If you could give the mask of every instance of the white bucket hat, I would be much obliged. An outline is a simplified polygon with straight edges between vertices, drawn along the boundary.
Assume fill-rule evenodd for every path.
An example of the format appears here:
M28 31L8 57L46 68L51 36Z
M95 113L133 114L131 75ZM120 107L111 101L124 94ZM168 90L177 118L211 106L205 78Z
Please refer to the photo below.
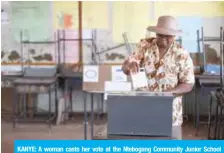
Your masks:
M175 18L171 16L162 16L158 18L157 26L150 26L146 29L149 31L154 32L159 34L168 35L172 35L174 36L179 35L183 33L182 30L180 30L177 28L178 24Z

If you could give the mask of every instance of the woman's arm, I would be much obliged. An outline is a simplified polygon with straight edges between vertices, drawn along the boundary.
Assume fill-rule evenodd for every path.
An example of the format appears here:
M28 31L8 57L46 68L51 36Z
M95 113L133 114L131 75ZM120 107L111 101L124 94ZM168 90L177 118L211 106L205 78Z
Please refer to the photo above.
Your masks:
M129 56L128 59L125 60L122 66L122 68L123 72L127 75L130 75L131 71L133 73L137 73L139 70L140 62L144 59L144 55L146 48L150 46L150 43L149 42L145 40L141 40L139 44L138 42L137 49L132 53L133 54Z

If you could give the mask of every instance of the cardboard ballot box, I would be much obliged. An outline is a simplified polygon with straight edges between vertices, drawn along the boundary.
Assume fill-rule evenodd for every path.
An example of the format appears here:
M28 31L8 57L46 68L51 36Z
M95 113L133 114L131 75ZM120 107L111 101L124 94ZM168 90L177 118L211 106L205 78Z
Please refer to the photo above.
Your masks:
M127 92L129 93L116 94L108 93L107 100L108 121L107 128L107 133L108 137L111 136L121 135L126 136L138 136L161 137L167 137L171 138L172 134L172 111L173 95L170 93L158 93L136 92Z

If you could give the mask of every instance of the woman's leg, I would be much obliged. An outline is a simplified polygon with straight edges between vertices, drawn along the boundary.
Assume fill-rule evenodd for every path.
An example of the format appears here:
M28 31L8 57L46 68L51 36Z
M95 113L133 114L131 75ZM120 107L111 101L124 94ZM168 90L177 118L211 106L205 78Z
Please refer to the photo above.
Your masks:
M173 126L172 129L172 139L175 140L182 140L182 126Z

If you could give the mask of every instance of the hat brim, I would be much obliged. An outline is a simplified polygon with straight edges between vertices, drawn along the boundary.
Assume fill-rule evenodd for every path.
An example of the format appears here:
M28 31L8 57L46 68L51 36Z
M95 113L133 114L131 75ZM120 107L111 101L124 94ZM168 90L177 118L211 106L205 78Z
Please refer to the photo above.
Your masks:
M147 29L148 31L158 33L156 34L170 35L175 36L183 34L183 31L182 30L178 30L168 29L162 28L155 26L149 26Z

